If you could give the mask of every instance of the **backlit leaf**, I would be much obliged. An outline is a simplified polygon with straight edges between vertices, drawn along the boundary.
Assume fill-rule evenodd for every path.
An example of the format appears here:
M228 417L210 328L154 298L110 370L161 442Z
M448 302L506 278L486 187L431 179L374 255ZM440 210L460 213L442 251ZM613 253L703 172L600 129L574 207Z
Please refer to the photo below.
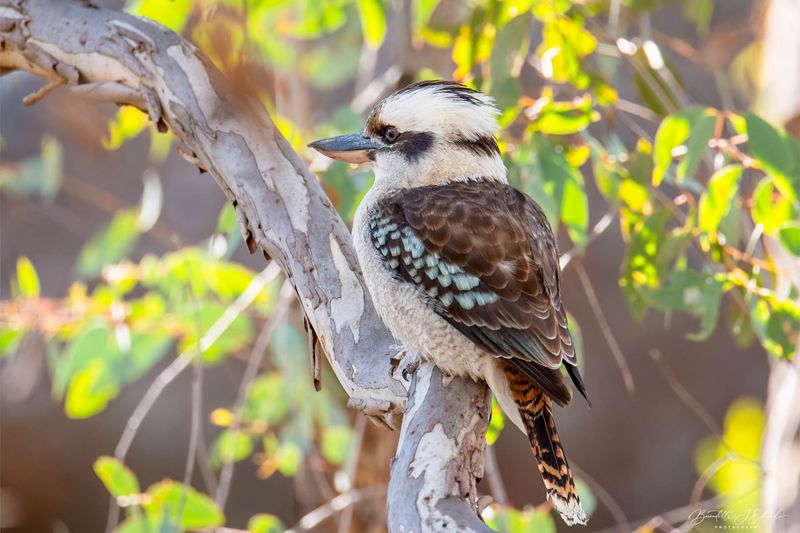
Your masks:
M128 255L133 248L139 236L138 219L138 212L134 210L124 210L118 212L112 219L108 226L95 234L82 248L76 266L77 273L84 278L94 277L99 274L104 266L118 261Z
M735 165L730 165L717 170L709 181L708 188L700 198L699 207L699 223L700 229L710 234L715 233L719 227L720 223L729 211L738 190L738 184L742 174L742 167Z
M486 433L486 441L488 445L494 444L499 437L504 427L505 421L504 415L500 407L495 398L493 398L490 423Z
M383 42L386 34L386 20L383 5L381 0L358 0L359 13L362 29L367 45L373 49L378 49Z
M40 294L40 284L38 275L31 261L25 256L20 256L17 260L17 283L22 297L29 298L37 298Z
M178 525L182 528L189 529L201 529L221 526L225 520L222 511L210 497L180 483L168 479L148 487L147 492L151 499L145 506L149 518L164 526Z
M238 431L226 430L221 433L216 442L212 451L212 456L211 460L213 465L218 468L223 464L235 462L245 459L251 455L254 448L252 438L243 431Z
M105 359L93 358L86 367L78 371L72 378L68 386L65 402L65 411L68 417L80 419L92 416L103 410L109 401L119 395L119 383Z
M677 177L678 181L682 181L687 177L693 176L697 169L703 156L708 152L708 144L713 135L717 120L716 116L707 111L697 118L691 125L691 132L686 144L688 150L680 162L677 167Z
M264 513L259 513L250 518L247 525L247 529L248 533L280 533L284 531L284 527L283 524L279 518L273 515Z
M779 235L782 245L790 252L796 256L800 256L800 222L786 222L779 228Z
M103 139L102 143L105 148L109 150L115 150L122 146L126 141L137 136L144 130L148 123L149 119L147 114L132 106L123 106L118 109L116 114L109 124L108 137Z
M414 22L417 26L423 26L427 25L429 20L439 3L439 0L413 0L412 7Z
M789 221L794 216L792 202L784 196L775 186L772 177L763 177L757 186L753 194L753 201L751 209L751 214L755 223L762 225L766 234L775 235L782 224Z
M789 145L775 128L763 119L752 113L748 113L744 115L746 122L749 149L752 155L763 163L764 167L772 172L786 176L791 175L794 164L793 156L789 149Z
M103 483L110 494L116 497L125 496L139 493L140 489L138 481L132 471L116 458L108 456L100 456L94 463L94 471Z
M337 465L341 465L346 458L352 442L353 436L351 428L347 426L332 426L324 428L321 451L324 458L332 464Z
M191 12L191 0L136 0L131 3L128 11L136 15L142 16L156 21L180 34L187 22L189 13Z

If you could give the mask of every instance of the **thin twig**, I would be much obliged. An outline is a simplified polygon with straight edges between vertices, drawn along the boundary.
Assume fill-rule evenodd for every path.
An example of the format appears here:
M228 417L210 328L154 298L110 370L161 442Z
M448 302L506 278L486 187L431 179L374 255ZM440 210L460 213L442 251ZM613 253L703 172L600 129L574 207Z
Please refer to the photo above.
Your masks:
M485 457L485 473L494 501L503 506L508 503L508 497L502 477L500 473L494 446L486 446Z
M54 90L66 83L66 80L62 78L53 80L40 87L30 94L29 94L22 98L23 105L30 106L42 100Z
M576 262L574 268L582 284L591 308L601 329L601 331L614 357L616 363L622 375L628 395L633 395L635 390L633 377L624 355L610 327L604 312L585 269L581 263Z
M206 493L211 494L216 493L219 482L216 477L210 466L210 457L206 441L202 434L201 434L198 445L197 461L196 462L198 467L206 489Z
M662 120L659 115L648 108L638 103L621 98L618 97L615 103L615 108L623 112L657 124Z
M659 350L654 349L650 351L650 355L658 367L662 375L669 386L675 394L704 424L721 442L723 440L721 428L715 422L713 418L710 414L702 405L684 386L677 377L669 365L662 356Z
M241 425L242 411L249 389L257 374L272 337L278 325L282 323L293 300L294 292L290 282L285 281L281 289L278 303L274 309L272 314L263 327L255 343L237 393L233 410L233 419L229 429L235 436ZM224 510L232 479L234 463L227 458L223 458L223 466L220 473L218 486L216 491L215 500L219 507Z
M571 460L571 467L576 476L584 480L592 491L608 510L616 522L619 533L626 533L627 530L626 525L630 523L622 508L609 492L605 489L606 488Z
M194 366L191 389L191 400L192 404L191 413L190 438L183 481L183 487L180 501L176 515L176 527L179 529L188 496L189 488L192 481L197 454L198 444L200 438L201 422L203 366L201 353L195 353L193 368Z
M328 518L341 511L363 500L375 497L379 497L386 493L387 487L383 485L353 490L335 497L311 511L302 517L295 526L285 531L285 533L297 533L310 530L318 525Z
M716 505L720 502L720 497L713 497L699 503L697 507L686 505L667 511L657 516L638 520L621 524L623 531L635 531L642 525L650 522L655 518L659 518L662 523L673 523L686 521L694 511L701 507ZM592 533L616 533L620 530L620 525L616 525Z
M343 467L341 471L335 474L334 483L334 488L338 491L342 492L352 490L356 482L356 477L358 465L366 429L367 416L356 416L354 424L354 439L349 451ZM341 513L338 529L339 533L348 533L351 529L353 510L354 507L350 506ZM345 479L346 487L340 486L340 479Z
M728 453L718 458L705 468L696 482L693 488L690 498L689 507L696 509L702 496L703 491L711 479L726 463L732 459L731 454Z

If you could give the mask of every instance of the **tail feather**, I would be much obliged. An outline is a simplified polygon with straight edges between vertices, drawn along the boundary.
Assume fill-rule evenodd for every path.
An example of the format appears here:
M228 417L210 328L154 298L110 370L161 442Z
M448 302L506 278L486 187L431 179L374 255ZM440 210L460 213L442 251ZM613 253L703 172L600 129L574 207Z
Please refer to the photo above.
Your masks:
M507 376L524 425L528 434L532 450L545 485L547 496L567 525L586 524L586 515L581 505L570 468L555 425L550 398L540 389L518 374L511 374L507 371Z

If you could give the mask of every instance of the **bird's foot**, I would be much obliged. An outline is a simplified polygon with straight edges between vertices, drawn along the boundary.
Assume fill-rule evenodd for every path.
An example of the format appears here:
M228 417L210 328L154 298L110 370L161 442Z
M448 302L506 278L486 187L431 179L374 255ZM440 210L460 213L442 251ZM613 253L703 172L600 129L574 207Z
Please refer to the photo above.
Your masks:
M372 422L379 426L395 430L399 429L401 419L401 415L404 410L405 406L386 400L381 400L373 398L354 397L350 397L347 402L348 407L362 411Z
M417 356L408 350L402 349L391 358L391 376L403 382L407 385L410 381L410 377L418 369L420 362Z

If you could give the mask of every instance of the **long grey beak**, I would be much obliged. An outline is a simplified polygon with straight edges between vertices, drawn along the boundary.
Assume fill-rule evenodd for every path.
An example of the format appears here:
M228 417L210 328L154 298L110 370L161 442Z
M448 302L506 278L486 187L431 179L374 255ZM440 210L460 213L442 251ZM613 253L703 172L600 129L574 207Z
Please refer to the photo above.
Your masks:
M384 146L380 143L375 141L366 136L361 132L319 140L312 142L308 146L331 158L353 164L363 163L371 160L371 153L376 150Z

